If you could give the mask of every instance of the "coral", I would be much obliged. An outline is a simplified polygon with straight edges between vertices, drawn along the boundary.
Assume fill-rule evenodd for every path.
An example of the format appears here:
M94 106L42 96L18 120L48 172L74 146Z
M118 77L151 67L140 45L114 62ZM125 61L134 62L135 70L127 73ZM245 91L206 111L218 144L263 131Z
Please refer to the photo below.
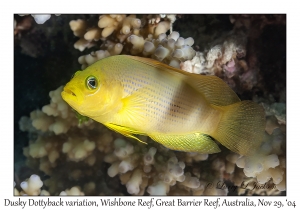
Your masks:
M237 89L241 87L242 91L249 90L258 83L257 78L258 70L257 66L250 66L245 59L247 52L246 48L248 34L242 31L232 31L225 35L214 41L202 51L197 52L193 49L194 39L190 37L186 38L180 37L179 33L172 30L168 36L166 33L177 18L173 15L147 16L140 19L133 15L126 16L124 15L102 15L99 19L98 26L92 26L89 30L86 26L86 24L83 20L71 21L70 25L75 35L82 38L75 43L75 48L81 51L95 45L95 41L102 40L100 50L93 51L86 55L80 56L78 60L83 69L100 59L113 55L126 54L148 57L161 61L172 66L192 73L201 74L216 75L224 79L232 88ZM74 25L80 25L75 28ZM254 56L252 60L256 60Z
M242 33L234 33L232 32L227 35L214 42L203 51L196 52L195 56L180 64L180 68L188 72L200 74L211 75L215 75L220 77L228 83L230 87L235 89L239 86L243 85L243 89L246 90L252 89L252 88L257 82L256 77L252 76L257 73L257 69L250 69L248 66L246 61L244 60L246 55L246 47L247 41L246 34Z
M155 186L161 188L162 181L166 195L170 187L179 182L186 189L194 189L200 186L199 178L195 177L188 172L184 172L185 166L184 162L178 160L173 152L155 143L155 147L145 145L141 146L139 142L133 142L120 138L115 138L120 135L113 134L106 129L100 124L95 127L93 122L87 125L80 127L74 123L67 131L67 136L63 133L56 133L49 129L49 125L57 118L61 118L62 112L53 111L46 113L51 114L56 113L53 121L46 126L38 127L25 126L21 123L26 123L30 122L34 125L36 121L35 117L24 121L24 117L20 123L22 129L37 133L38 137L36 141L31 141L28 147L24 148L24 155L29 158L29 163L39 159L39 169L52 177L44 182L49 189L49 194L58 194L64 184L58 184L58 178L56 172L60 170L65 170L65 166L60 164L62 160L69 162L69 168L68 173L69 181L81 179L87 176L93 176L93 167L99 168L94 164L101 159L112 165L107 170L107 175L110 177L120 176L121 183L126 186L128 194L139 195L143 195L146 191L153 195L163 193L156 190L150 190ZM95 192L95 182L81 184L87 194ZM85 170L75 169L72 162L78 162L76 169L81 165L90 170ZM71 122L77 120L72 112L67 112ZM41 111L38 112L46 119L50 116ZM201 158L194 153L192 159L200 160ZM50 94L52 103L55 94ZM207 155L202 155L202 159L206 159ZM57 97L56 103L61 100ZM61 194L70 194L66 191ZM37 128L42 132L37 132ZM88 136L93 136L92 140ZM53 181L57 185L51 184ZM81 194L77 191L77 195Z
M40 189L43 185L43 183L40 178L39 176L34 174L35 175L31 175L29 179L25 181L23 181L20 185L23 191L20 192L20 195L39 195L41 191L40 190Z
M108 176L113 177L120 173L121 182L126 185L126 187L129 194L140 195L144 195L145 186L141 186L145 183L154 182L149 187L147 191L150 195L166 195L168 187L175 185L177 181L182 183L185 186L192 188L198 187L196 182L200 180L195 177L191 179L191 175L184 174L185 165L181 160L179 163L177 158L173 156L172 152L166 153L162 156L157 156L157 149L154 147L150 147L147 151L146 147L142 148L134 146L123 139L115 139L114 144L115 149L112 153L105 155L104 161L110 163L111 165L108 170ZM154 174L158 174L158 179L151 176ZM165 189L165 193L160 192L161 189ZM166 162L167 157L171 157L167 160Z
M34 196L38 195L43 196L48 196L51 194L46 190L41 190L43 183L38 175L33 174L33 175L30 176L30 178L24 181L20 184L20 186L22 189L23 190L19 192L18 189L14 188L14 195L30 195ZM74 196L85 195L80 189L80 187L76 186L69 189L67 189L63 191L59 194L60 196L65 195L72 195ZM89 190L93 189L93 185L89 184L85 185L85 187ZM15 184L14 182L14 186L15 188Z
M153 38L153 36L149 36L145 39L141 37L135 35L131 35L128 39L129 42L133 44L133 48L130 52L134 55L139 55L141 52L145 56L149 56L154 59L164 62L170 65L179 68L180 61L185 61L193 58L196 53L191 46L193 45L193 39L191 38L183 39L185 38L180 37L178 32L174 31L168 36L164 33L159 34L157 39Z
M285 138L279 128L274 129L272 135L267 137L269 138L262 144L259 151L253 156L245 157L241 157L236 160L236 165L241 168L244 168L244 172L247 177L256 177L259 184L263 184L267 182L272 178L273 183L275 184L278 190L283 191L285 190L285 179L286 159L283 154Z
M286 191L286 166L285 145L285 135L279 127L275 126L271 127L267 125L268 131L272 130L271 135L266 132L265 139L260 148L256 153L251 156L241 156L235 153L231 153L226 156L226 167L225 171L229 174L229 178L236 186L240 186L238 189L238 195L242 194L251 195L255 194L268 195L277 195L281 191Z
M266 111L266 115L269 116L275 115L274 116L276 117L280 124L285 124L286 120L286 104L284 103L272 103L271 105L263 103L262 104Z
M99 18L98 25L90 28L87 27L87 23L83 20L74 20L70 22L71 29L74 33L74 35L81 38L74 44L75 49L82 51L95 45L98 40L102 40L102 43L99 50L93 51L89 54L81 56L78 59L79 63L82 64L82 69L101 59L106 57L123 53L129 53L133 55L142 55L159 60L178 68L181 61L185 61L194 58L195 52L191 46L194 44L193 38L190 37L186 39L179 37L179 32L172 32L168 37L166 33L172 26L176 19L175 15L161 15L154 18L151 16L143 17L141 20L134 15L101 15Z
M47 20L51 18L51 15L47 14L49 15L32 15L32 16L36 22L36 23L40 24L44 24Z
M213 187L206 187L210 185L216 186L219 182L227 179L225 174L229 174L237 186L240 186L245 177L252 177L256 178L260 184L268 182L271 176L279 191L285 190L285 164L285 156L276 156L282 154L282 150L281 146L284 142L284 138L279 129L275 129L272 134L262 146L259 155L251 157L245 157L232 153L226 156L226 162L219 158L213 158L210 170L202 173L194 169L190 172L184 171L196 162L207 161L209 156L205 154L173 152L145 138L143 140L149 144L149 146L140 143L136 141L129 141L119 137L101 126L93 127L94 122L90 124L93 128L87 126L79 128L77 126L67 131L68 136L63 136L63 134L56 134L50 130L46 130L50 136L38 136L37 140L30 143L29 147L24 149L25 155L29 158L40 159L40 170L53 177L45 181L49 189L50 194L58 194L62 187L54 188L53 182L58 186L64 186L63 182L59 185L52 170L60 170L61 166L57 160L62 158L69 163L69 180L76 180L93 175L93 168L101 155L103 161L110 164L107 170L107 176L112 177L119 176L122 184L126 187L128 193L134 195L143 195L148 192L151 195L225 195L229 192L226 188L220 189ZM90 182L60 193L60 195L73 195L94 194L97 187L95 182ZM244 173L241 174L235 167L235 165L244 169ZM93 167L89 170L76 169L81 165L86 168ZM76 168L72 166L71 162L79 162ZM94 137L90 139L90 132ZM84 192L80 191L79 188L83 188ZM57 119L61 116L57 114ZM75 121L78 119L71 117ZM95 136L95 132L100 133ZM216 178L211 179L211 175Z
M248 196L257 195L265 195L263 196L270 195L280 195L281 191L278 190L278 186L274 184L271 180L267 182L266 182L262 185L258 184L256 179L254 178L249 178L244 181L243 182L243 187L238 189L238 195L244 195ZM279 189L283 191L285 190L283 189Z
M99 18L99 20L98 24L99 28L103 29L101 35L105 38L112 34L114 30L118 29L116 28L121 28L121 26L122 23L126 16L127 15L101 15ZM130 21L124 21L125 23L125 27L126 29L124 30L128 35L130 28ZM128 28L128 24L129 22L129 26ZM122 29L122 33L123 31ZM123 29L123 27L122 28Z
M171 187L166 183L162 181L158 181L158 182L154 184L149 186L147 192L151 195L167 195L169 191L169 187Z
M70 195L73 196L80 196L84 195L83 191L82 193L79 187L75 186L75 187L70 188L72 189L66 189L66 190L61 192L59 195L62 196Z
M30 118L32 122L32 126L37 130L44 132L48 131L53 132L57 135L60 134L65 133L73 126L79 126L73 111L69 105L61 98L60 94L63 88L63 85L54 91L50 91L49 95L51 99L51 103L42 107L42 111L36 110L30 113ZM24 118L19 122L22 130L26 129L21 126L28 126L27 118ZM91 123L91 121L85 122L85 126Z
M286 102L285 89L284 92L280 92L282 96L280 96L279 101L276 101L273 94L271 94L264 98L255 96L254 95L253 99L256 103L261 104L264 108L266 113L267 123L267 130L270 135L275 127L280 127L282 130L286 124Z

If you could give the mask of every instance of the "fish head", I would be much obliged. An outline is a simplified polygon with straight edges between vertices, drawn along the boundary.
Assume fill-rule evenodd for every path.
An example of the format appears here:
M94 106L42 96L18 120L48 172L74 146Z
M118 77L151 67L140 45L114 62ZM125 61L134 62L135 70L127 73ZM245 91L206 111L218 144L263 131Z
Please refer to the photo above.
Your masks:
M65 86L61 94L63 99L74 109L81 114L85 116L91 116L96 115L99 110L99 103L101 103L101 84L100 80L99 75L92 71L85 70L83 71L78 71L74 74L72 78Z

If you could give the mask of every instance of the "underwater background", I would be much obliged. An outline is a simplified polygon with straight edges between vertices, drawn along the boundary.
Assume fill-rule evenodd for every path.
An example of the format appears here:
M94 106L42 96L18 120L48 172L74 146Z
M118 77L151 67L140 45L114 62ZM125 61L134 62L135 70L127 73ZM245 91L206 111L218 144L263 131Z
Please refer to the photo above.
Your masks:
M15 194L40 195L57 195L61 194L78 195L250 195L285 195L286 119L286 14L270 15L214 15L210 14L166 15L84 15L52 15L44 24L38 24L33 16L29 15L24 16L14 15L14 166ZM90 120L80 125L74 113L60 97L61 87L66 84L77 70L82 69L99 59L118 54L126 54L153 58L193 73L218 76L226 82L238 95L243 100L252 100L264 106L267 122L266 130L268 136L255 157L242 157L223 147L221 153L210 155L171 151L146 138L147 146L126 138L109 130L100 124ZM183 41L182 45L176 48L185 52L185 47L192 47L192 51L184 57L174 57L173 50L165 41L175 36L173 32L178 32ZM149 42L153 43L153 49L148 47Z

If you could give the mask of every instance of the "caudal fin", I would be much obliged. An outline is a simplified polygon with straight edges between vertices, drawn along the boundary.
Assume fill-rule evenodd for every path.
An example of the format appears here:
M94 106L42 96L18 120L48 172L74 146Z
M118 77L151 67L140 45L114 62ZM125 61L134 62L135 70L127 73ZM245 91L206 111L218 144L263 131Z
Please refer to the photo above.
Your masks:
M216 131L211 135L223 145L232 151L244 155L250 155L256 151L262 143L264 135L265 127L265 114L263 108L259 105L251 101L243 101L227 106L222 107L214 106L217 109L224 111Z

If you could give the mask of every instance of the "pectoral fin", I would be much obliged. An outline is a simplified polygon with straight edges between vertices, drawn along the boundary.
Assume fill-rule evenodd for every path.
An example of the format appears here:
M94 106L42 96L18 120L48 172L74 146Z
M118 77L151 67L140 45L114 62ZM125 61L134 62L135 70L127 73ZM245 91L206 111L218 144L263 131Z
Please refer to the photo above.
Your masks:
M209 154L216 153L221 151L218 146L213 140L213 138L208 135L201 133L193 133L189 134L178 135L160 134L149 134L149 137L168 148L173 150L189 152L196 152L200 153Z
M132 138L142 143L146 144L148 143L144 142L132 134L144 135L146 134L137 131L133 129L122 126L109 123L105 123L104 125L111 129L112 130L113 130L127 137Z
M121 110L119 110L118 114L117 112L118 120L122 122L121 124L125 123L124 122L124 119L126 119L126 125L134 125L138 123L140 124L138 125L143 125L147 124L147 123L144 116L143 115L144 109L145 111L147 101L145 96L144 95L143 89L139 89L130 95L122 99L123 106Z

